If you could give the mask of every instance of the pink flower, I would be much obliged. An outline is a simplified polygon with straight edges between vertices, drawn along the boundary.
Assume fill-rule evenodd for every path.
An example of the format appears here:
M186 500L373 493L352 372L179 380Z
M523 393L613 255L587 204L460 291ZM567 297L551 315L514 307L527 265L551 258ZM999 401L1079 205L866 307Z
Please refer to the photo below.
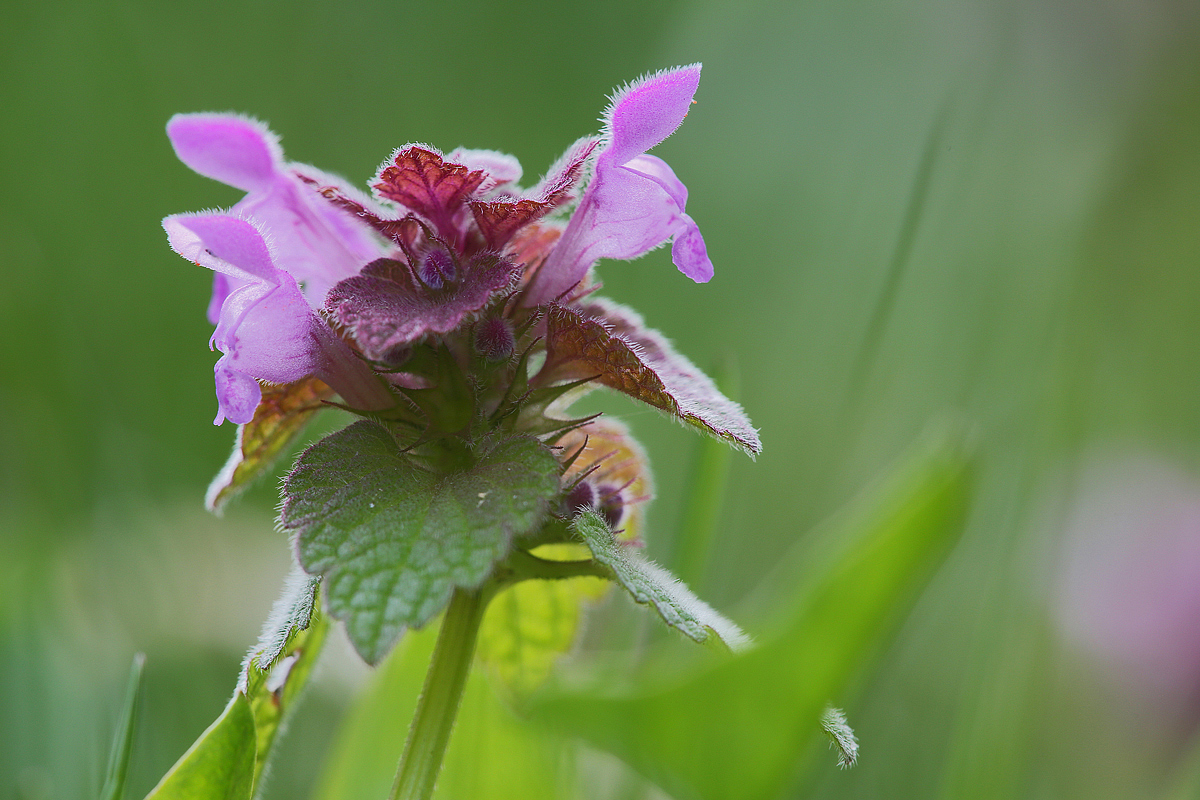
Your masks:
M373 373L307 304L293 275L277 267L260 230L249 221L225 213L168 216L163 222L171 247L182 256L225 277L234 288L223 298L217 310L216 326L210 344L225 353L214 368L219 409L214 425L228 419L241 425L251 420L262 396L258 380L274 383L289 383L311 375L320 378L338 391L349 405L369 411L389 407L395 401Z
M684 120L698 85L701 65L695 64L645 76L617 93L605 114L604 145L596 160L594 175L557 245L537 272L525 301L529 306L547 302L564 294L583 279L592 265L600 258L634 259L672 239L672 260L681 271L696 282L706 282L713 277L713 268L697 224L685 212L688 190L663 160L645 153L673 133Z
M200 174L247 192L246 196L229 211L232 215L252 219L270 234L277 263L299 283L310 307L322 308L328 290L340 280L357 274L364 264L389 254L389 249L367 225L323 198L313 187L335 185L344 193L369 204L364 195L341 187L342 181L307 165L285 162L276 136L260 122L233 114L177 114L168 122L167 133L180 160ZM216 325L218 313L227 295L237 288L226 275L217 274L208 319Z

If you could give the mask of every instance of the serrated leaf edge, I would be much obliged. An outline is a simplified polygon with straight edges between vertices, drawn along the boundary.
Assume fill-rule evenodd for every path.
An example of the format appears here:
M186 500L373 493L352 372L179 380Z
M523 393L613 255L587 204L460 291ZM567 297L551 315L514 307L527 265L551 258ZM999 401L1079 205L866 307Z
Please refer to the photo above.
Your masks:
M665 569L616 542L603 519L594 510L584 509L572 523L572 527L592 552L594 558L612 571L614 579L639 603L653 606L665 623L698 643L709 644L720 642L734 652L742 652L750 648L752 640L740 627L722 615L698 597L681 581ZM631 574L643 577L648 583L661 591L661 596L657 597L626 581ZM590 536L582 532L580 526L581 521L595 531L603 530L604 534Z

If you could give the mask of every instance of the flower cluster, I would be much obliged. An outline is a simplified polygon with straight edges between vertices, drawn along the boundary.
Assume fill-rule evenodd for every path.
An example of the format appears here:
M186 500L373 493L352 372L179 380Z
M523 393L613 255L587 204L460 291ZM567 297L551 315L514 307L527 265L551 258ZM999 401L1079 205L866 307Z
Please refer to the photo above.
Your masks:
M344 405L358 412L400 416L427 427L440 421L421 414L416 393L445 383L447 365L434 351L442 343L468 375L472 353L493 364L512 360L520 338L551 356L523 392L590 376L729 440L754 454L759 440L738 409L631 312L606 303L584 303L591 269L600 258L633 259L671 240L673 261L684 274L701 283L714 274L699 229L686 212L687 189L663 160L646 154L683 122L699 83L699 64L646 76L614 94L600 136L579 139L532 189L520 189L521 167L515 158L495 151L458 149L446 154L420 143L403 146L380 167L368 197L314 167L285 161L277 139L263 124L236 115L177 114L167 131L180 160L199 173L247 192L228 212L172 215L163 221L171 245L181 256L216 272L208 314L216 327L210 343L224 354L216 364L217 422L251 423L262 399L261 383L286 385L314 376L340 395ZM526 377L513 375L500 394L507 394ZM481 408L475 407L449 417L462 421Z
M607 112L602 136L577 141L534 189L518 188L521 167L514 157L490 151L458 149L447 155L415 143L398 149L376 174L373 198L361 195L316 168L285 161L276 137L260 123L237 116L209 114L176 115L167 130L179 158L197 172L248 193L226 213L177 214L163 221L173 248L184 257L216 272L208 318L217 326L211 343L225 354L216 365L218 419L249 423L261 398L258 381L283 384L314 375L332 386L351 408L375 412L394 405L392 394L351 351L377 362L396 365L417 341L452 332L501 300L509 301L509 316L577 294L598 258L632 259L672 239L674 263L693 280L708 281L713 271L697 226L685 212L687 190L664 161L644 153L672 133L683 120L698 84L700 67L695 65L649 76L618 92ZM494 360L503 352L487 335L505 340L505 328L492 321L481 330ZM554 214L570 204L584 174L592 176L568 220Z

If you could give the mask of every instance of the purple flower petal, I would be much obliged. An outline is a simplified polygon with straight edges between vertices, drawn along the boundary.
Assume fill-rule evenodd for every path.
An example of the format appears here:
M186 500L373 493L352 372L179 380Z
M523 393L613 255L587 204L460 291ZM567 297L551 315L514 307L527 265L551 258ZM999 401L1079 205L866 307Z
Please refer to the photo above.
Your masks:
M610 143L607 152L614 163L624 163L658 145L679 127L687 113L699 84L701 65L697 63L644 76L616 93L605 115L606 129L609 133Z
M282 153L276 136L260 121L235 115L200 113L174 115L168 123L167 132L178 158L197 173L247 192L266 190L275 179L282 161Z
M696 64L645 77L617 93L605 116L607 145L597 157L594 176L562 236L533 279L523 302L534 306L563 296L584 279L592 265L601 258L634 259L674 238L684 240L672 248L673 260L680 271L699 282L710 280L714 272L696 223L686 214L687 189L665 162L644 152L670 135L684 119L699 82L700 65Z
M684 224L682 231L675 233L672 246L672 260L682 273L697 283L705 283L711 280L714 274L714 267L708 256L704 241L698 227L688 215L682 213L681 218Z
M227 356L223 356L214 367L216 393L218 400L218 412L213 424L220 425L227 419L239 425L248 423L252 420L262 395L261 388L256 380L245 373L230 367Z
M302 283L309 305L319 309L329 288L340 279L356 274L362 265L386 253L386 249L365 224L326 200L310 184L337 184L338 180L309 166L285 163L277 138L261 122L234 115L208 114L190 114L173 116L166 129L180 160L199 173L248 192L231 210L232 214L253 219L271 232L276 246L274 255L278 265ZM215 280L210 312L221 305L234 285Z
M349 403L365 408L382 408L392 404L391 396L349 349L309 307L292 275L276 267L261 233L251 222L228 215L205 214L170 216L163 221L172 248L186 258L231 279L237 284L222 302L212 343L225 354L216 366L216 386L220 409L216 422L227 418L240 424L248 422L261 395L255 380L286 384L314 374L338 390Z

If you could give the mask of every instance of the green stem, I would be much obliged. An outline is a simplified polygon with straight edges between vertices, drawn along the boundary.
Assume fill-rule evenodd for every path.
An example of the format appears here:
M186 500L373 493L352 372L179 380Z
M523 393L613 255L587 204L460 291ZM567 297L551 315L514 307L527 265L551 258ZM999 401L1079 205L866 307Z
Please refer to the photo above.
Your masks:
M472 662L479 629L490 593L486 587L481 590L456 589L443 619L425 683L414 717L389 800L429 800L433 792Z
M556 580L587 576L612 579L611 570L593 559L562 561L556 561L539 558L523 550L515 550L510 556L507 563L510 573L501 578L502 585L507 585L530 579Z

